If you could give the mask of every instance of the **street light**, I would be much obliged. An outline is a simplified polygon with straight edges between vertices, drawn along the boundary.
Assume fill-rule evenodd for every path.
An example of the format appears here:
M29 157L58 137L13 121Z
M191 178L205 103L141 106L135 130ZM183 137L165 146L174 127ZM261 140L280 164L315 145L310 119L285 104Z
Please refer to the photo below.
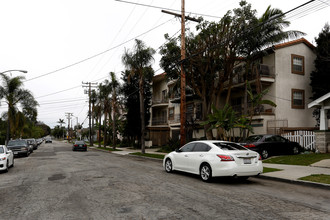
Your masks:
M8 145L9 139L10 128L9 119L9 105L8 107L8 111L7 122L7 126L6 141L6 146ZM23 70L5 70L7 71L0 72L0 74L4 74L5 73L10 72L11 76L12 74L11 72L15 71L17 72L26 73L29 71Z

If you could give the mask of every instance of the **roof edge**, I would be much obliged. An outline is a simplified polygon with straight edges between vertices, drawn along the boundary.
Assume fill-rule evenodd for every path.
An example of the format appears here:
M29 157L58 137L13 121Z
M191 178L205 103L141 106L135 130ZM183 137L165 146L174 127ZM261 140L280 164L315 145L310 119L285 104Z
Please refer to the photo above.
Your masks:
M298 39L287 42L275 45L274 44L274 49L278 49L294 45L298 44L303 43L308 47L313 50L316 48L316 47L307 40L305 38L302 38Z

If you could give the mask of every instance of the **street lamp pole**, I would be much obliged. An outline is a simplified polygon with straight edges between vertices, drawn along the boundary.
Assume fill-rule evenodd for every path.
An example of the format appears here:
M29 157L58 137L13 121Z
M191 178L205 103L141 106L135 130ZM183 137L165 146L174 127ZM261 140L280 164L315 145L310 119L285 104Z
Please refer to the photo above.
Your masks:
M6 141L6 146L8 145L10 132L10 125L9 116L10 112L9 114L10 109L9 108L10 108L8 104L8 112L7 115L8 113L7 120L7 126ZM17 72L26 73L29 71L23 70L5 70L7 71L0 72L0 75L3 75L5 73L10 72L11 76L12 74L11 72L15 71Z

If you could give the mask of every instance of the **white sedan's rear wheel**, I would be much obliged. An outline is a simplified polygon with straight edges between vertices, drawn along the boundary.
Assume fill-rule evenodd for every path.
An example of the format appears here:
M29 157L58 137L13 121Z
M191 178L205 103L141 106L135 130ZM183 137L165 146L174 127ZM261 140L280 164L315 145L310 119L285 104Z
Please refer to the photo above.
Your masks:
M207 182L211 180L212 176L212 172L211 167L207 164L203 164L200 169L200 176L203 181Z
M168 173L172 172L172 163L171 159L166 159L165 164L165 171Z

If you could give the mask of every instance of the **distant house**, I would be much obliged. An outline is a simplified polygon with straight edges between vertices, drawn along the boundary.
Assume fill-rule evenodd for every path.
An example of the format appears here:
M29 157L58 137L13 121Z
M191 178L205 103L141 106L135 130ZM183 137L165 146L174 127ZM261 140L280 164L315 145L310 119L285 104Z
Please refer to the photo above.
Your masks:
M312 96L310 84L310 74L314 68L314 61L316 56L314 51L315 47L305 39L300 39L276 45L266 50L267 54L258 58L258 64L248 79L254 90L260 90L269 89L268 94L263 98L273 101L277 106L276 108L265 105L254 109L252 125L256 134L271 133L281 133L293 130L309 129L314 129L316 122L312 115L312 110L307 107L309 98ZM153 90L152 94L151 119L147 127L150 142L154 145L163 145L167 143L169 139L175 140L179 138L180 122L180 102L179 93L176 87L176 81L167 82L165 73L154 76L152 88ZM205 136L203 128L200 124L202 117L202 110L201 101L187 90L187 136L191 138L200 138ZM231 98L230 103L235 111L243 113L244 105L244 72L237 71L232 81L231 90ZM220 101L225 103L226 89ZM225 84L228 90L229 83Z

